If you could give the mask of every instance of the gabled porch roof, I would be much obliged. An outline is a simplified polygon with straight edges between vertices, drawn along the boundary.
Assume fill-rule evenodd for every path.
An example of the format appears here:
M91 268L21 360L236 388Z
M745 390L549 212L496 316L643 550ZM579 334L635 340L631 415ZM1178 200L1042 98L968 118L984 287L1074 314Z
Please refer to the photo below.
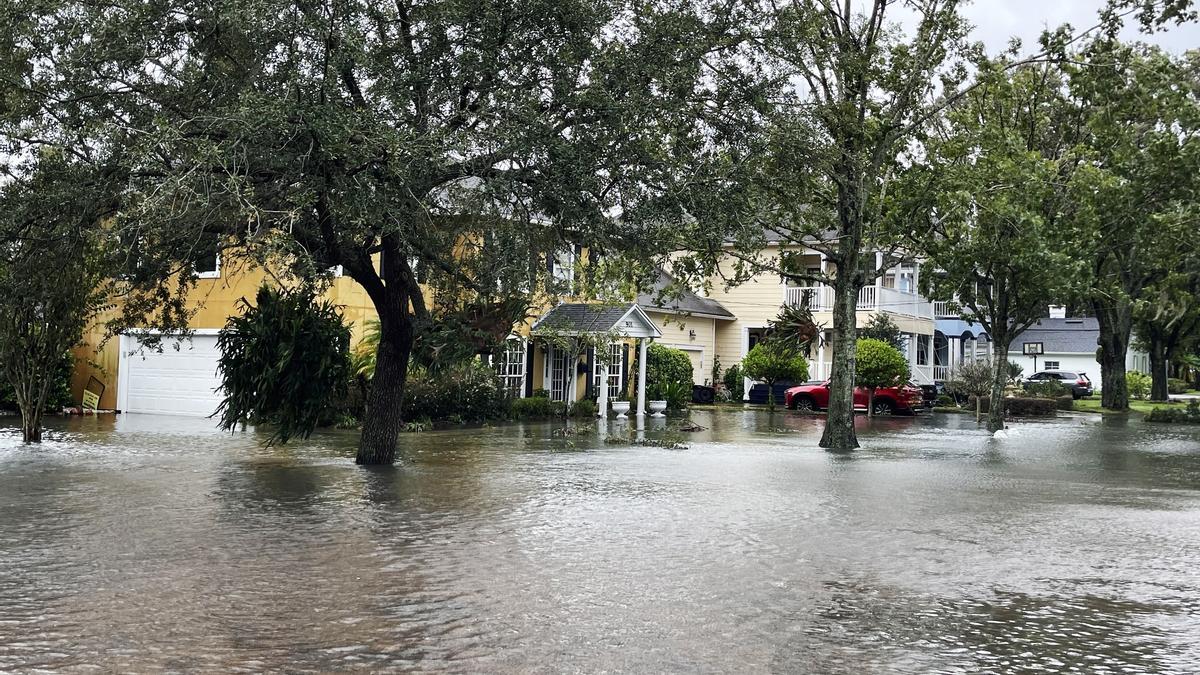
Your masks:
M618 305L591 303L562 303L553 308L537 320L532 327L532 334L553 332L568 335L577 335L597 333L613 333L632 338L658 338L662 336L661 330L636 303Z

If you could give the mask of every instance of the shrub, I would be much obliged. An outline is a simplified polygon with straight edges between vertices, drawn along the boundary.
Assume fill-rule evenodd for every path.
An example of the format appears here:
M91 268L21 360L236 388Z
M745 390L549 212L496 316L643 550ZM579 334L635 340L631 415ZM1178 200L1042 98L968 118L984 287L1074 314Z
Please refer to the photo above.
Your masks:
M1147 422L1200 424L1200 400L1190 400L1186 408L1178 407L1155 407L1145 418Z
M1152 379L1149 375L1136 371L1127 371L1126 376L1127 390L1130 397L1137 399L1146 399L1149 395L1151 391Z
M344 395L352 374L349 352L350 333L344 324L340 309L331 302L317 299L311 286L282 291L265 285L258 290L254 303L240 299L241 315L230 317L218 336L217 345L220 351L218 369L224 397L217 410L220 429L231 430L244 421L272 426L269 442L286 443L292 435L307 438L326 416L330 401Z
M954 399L949 394L942 393L937 396L936 402L936 406L941 407L954 407L957 405Z
M670 382L661 386L661 397L666 400L668 408L672 410L681 410L686 408L691 401L692 395L692 386L690 382Z
M1004 403L1006 413L1015 416L1055 416L1057 408L1056 399L1044 398L1007 398Z
M591 418L596 416L598 412L597 404L593 401L588 399L584 399L574 403L571 407L571 415L578 418Z
M735 364L726 370L723 376L723 383L727 392L728 400L735 402L741 402L743 395L743 376L740 365Z
M1055 398L1056 405L1058 410L1063 410L1068 411L1073 410L1075 400L1073 395L1063 395Z
M684 351L655 343L648 346L647 354L647 367L646 376L647 386L662 385L672 382L685 382L690 385L693 381L692 362Z
M1010 361L1009 360L1007 367L1007 376L1009 381L1016 383L1021 379L1023 372L1023 368L1020 364Z
M549 398L544 396L534 396L532 397L512 400L510 408L512 416L518 419L541 418L549 417L551 414L551 407Z
M1185 380L1174 378L1169 378L1167 381L1168 394L1184 394L1188 389L1188 384Z
M475 422L506 416L509 404L495 372L480 361L472 361L456 365L434 375L423 369L414 369L408 379L403 408L404 419L410 420L425 419L436 421L452 421Z
M531 396L535 398L544 398L549 399L550 394L549 390L543 388L533 389Z
M1027 395L1036 398L1048 398L1052 399L1071 394L1065 385L1056 380L1048 380L1039 382L1032 382L1025 385L1025 391Z
M75 362L74 356L69 352L64 354L63 358L53 373L53 380L50 384L43 410L46 413L59 413L64 407L69 407L78 403L72 398L70 385ZM15 411L19 410L14 389L8 379L0 376L0 409Z
M775 405L774 384L779 381L804 381L808 374L808 365L804 358L796 352L782 345L774 345L769 342L758 342L742 360L742 369L747 377L765 383L768 390L768 404L772 409Z

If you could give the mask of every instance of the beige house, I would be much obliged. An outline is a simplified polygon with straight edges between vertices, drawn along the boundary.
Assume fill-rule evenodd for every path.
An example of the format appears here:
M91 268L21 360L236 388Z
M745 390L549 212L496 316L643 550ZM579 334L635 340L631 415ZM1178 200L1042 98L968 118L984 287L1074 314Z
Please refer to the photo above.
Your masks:
M833 288L795 280L770 272L761 272L746 282L727 288L722 279L734 276L736 260L728 256L721 264L719 276L710 280L706 299L716 302L733 316L732 320L715 322L715 353L725 367L738 362L765 334L768 324L785 305L802 304L810 309L817 324L832 327ZM888 314L906 337L906 354L912 369L912 380L919 384L934 384L934 357L933 353L934 319L933 303L916 292L921 271L919 263L895 266L878 278L876 284L862 288L858 300L858 326L864 326L877 311ZM822 253L804 247L772 243L761 255L777 265L783 257L790 256L788 267L826 273L830 269ZM821 343L809 353L810 379L820 380L830 376L833 352L824 344L825 332ZM748 380L746 386L748 392L751 384Z

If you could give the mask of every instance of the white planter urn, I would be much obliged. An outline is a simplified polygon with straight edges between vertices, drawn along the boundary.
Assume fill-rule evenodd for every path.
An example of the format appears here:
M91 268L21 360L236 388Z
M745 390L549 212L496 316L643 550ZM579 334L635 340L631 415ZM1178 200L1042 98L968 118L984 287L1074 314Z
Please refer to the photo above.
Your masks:
M617 419L627 419L627 414L630 409L630 401L612 401L611 406L612 410L615 414Z
M664 417L664 414L667 408L667 400L652 400L647 402L652 417Z

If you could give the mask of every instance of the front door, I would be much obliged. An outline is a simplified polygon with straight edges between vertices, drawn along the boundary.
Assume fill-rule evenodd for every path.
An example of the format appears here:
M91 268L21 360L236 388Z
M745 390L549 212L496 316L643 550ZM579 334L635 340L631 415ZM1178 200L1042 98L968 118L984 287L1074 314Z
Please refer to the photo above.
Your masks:
M567 402L569 387L573 380L573 369L569 367L569 356L563 349L551 348L550 359L550 398L554 401Z

